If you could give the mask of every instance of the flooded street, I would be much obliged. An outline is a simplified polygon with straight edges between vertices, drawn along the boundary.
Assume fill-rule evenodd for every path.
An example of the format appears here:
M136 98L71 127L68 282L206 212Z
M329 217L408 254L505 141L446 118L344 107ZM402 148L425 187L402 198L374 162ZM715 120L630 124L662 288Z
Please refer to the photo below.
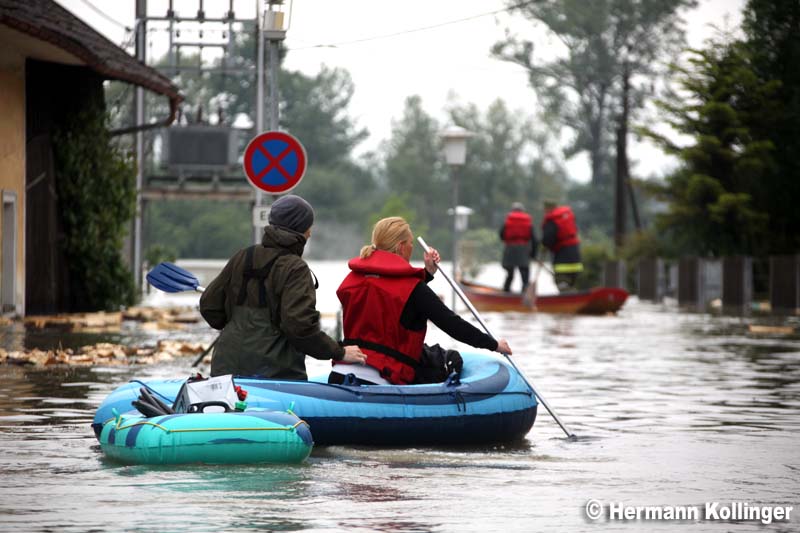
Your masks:
M105 460L90 426L95 409L110 391L131 378L188 377L193 357L146 367L83 367L40 369L7 365L0 367L0 529L4 531L235 531L239 530L324 531L764 531L800 531L800 322L797 318L738 317L682 312L673 304L644 304L632 298L617 315L597 317L487 313L481 314L494 333L508 339L517 365L579 439L570 442L541 405L534 427L520 445L483 448L423 448L401 449L338 446L317 447L302 465L254 466L122 466ZM584 508L593 498L605 508L614 501L631 506L703 506L710 502L794 506L790 521L763 526L759 521L691 520L685 522L589 519ZM336 306L334 291L343 276L344 262L311 262L320 280L319 307L331 328ZM139 332L133 327L109 338L114 342L146 344L163 337L210 342L216 334L202 323L178 333ZM34 337L14 328L4 331L3 345L77 345L98 340L43 333ZM748 324L778 324L795 328L792 334L752 334ZM468 351L431 326L427 341ZM328 365L308 358L309 374L325 373ZM434 289L450 301L447 283L437 278ZM177 297L178 303L197 302L196 294ZM487 281L498 273L489 269L482 277ZM543 279L540 292L550 288Z

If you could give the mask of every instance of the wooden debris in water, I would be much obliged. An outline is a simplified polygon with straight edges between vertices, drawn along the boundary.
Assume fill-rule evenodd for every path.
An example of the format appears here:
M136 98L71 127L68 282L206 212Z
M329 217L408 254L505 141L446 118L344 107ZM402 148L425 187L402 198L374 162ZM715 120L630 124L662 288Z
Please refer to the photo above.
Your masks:
M27 327L38 329L59 329L67 331L98 331L119 330L122 322L122 314L119 312L97 312L93 313L63 314L55 315L26 316L23 320L23 324Z
M64 331L99 332L120 331L123 320L142 322L143 329L152 330L184 330L186 324L192 324L200 322L201 318L196 308L184 306L167 308L143 307L133 307L121 312L105 312L47 315L28 316L22 319L23 324L28 328L39 329L58 329ZM12 323L14 319L6 319L5 325Z
M754 334L775 335L792 335L795 331L795 327L791 326L773 326L763 325L749 324L748 329L749 332Z
M0 363L37 366L42 367L53 365L99 365L104 366L115 365L149 364L172 360L179 357L194 356L204 351L207 344L167 340L162 340L154 347L131 347L117 344L105 343L84 346L76 350L70 348L64 349L44 350L36 349L20 351L8 351L0 348Z
M131 320L143 322L172 323L192 324L200 322L201 318L196 308L186 306L181 307L158 308L152 307L132 307L122 312L124 320Z

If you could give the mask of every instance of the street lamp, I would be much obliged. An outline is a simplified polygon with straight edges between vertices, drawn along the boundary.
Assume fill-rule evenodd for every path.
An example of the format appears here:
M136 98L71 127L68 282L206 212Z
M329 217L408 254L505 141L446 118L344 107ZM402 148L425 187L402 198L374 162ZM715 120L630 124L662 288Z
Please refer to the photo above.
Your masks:
M457 272L458 256L459 218L458 191L458 167L463 166L466 160L466 143L468 138L473 137L473 133L459 126L450 126L438 134L442 142L445 159L450 168L451 177L453 185L453 200L452 204L453 222L453 245L452 268L454 281L458 280ZM452 307L455 311L456 301L455 290L452 296ZM466 213L463 220L464 229L466 226Z
M465 232L468 226L468 217L475 211L467 206L459 205L454 208L448 208L447 214L451 216L455 214L455 229L459 234Z

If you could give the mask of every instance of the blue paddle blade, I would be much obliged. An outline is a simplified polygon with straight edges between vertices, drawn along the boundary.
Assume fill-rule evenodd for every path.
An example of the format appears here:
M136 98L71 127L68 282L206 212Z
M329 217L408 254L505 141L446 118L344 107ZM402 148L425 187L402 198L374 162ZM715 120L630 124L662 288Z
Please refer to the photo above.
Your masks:
M155 267L147 274L146 278L151 285L165 292L172 293L192 290L196 290L199 285L199 281L193 274L178 266L172 263L166 262L162 262Z

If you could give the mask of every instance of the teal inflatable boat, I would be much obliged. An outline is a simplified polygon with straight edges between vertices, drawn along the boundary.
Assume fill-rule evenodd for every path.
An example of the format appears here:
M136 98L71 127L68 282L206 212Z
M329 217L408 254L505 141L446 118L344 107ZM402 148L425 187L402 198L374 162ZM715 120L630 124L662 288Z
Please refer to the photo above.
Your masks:
M102 450L110 459L129 464L176 464L199 463L222 464L265 463L298 463L307 458L313 448L313 440L308 425L292 413L261 409L249 409L243 412L233 412L176 414L148 417L134 411L123 414L115 412L113 417L100 424L98 436Z

